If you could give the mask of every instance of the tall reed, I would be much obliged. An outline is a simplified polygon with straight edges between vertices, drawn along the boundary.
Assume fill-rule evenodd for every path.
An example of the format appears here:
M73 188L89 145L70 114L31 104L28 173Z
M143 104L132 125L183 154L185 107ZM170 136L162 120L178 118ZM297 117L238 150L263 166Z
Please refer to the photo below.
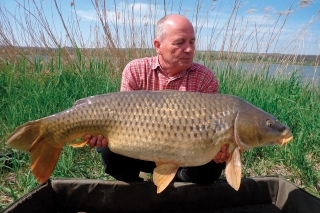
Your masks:
M280 66L286 66L291 63L302 64L309 59L305 56L307 50L302 48L309 29L319 21L319 14L312 15L309 22L297 29L295 34L290 34L284 43L280 41L292 11L299 9L295 4L284 11L276 11L271 7L264 8L264 14L254 14L254 8L249 8L245 14L239 12L248 7L240 0L234 0L233 9L224 23L218 18L226 16L222 8L226 6L223 1L194 1L194 11L182 7L184 1L150 1L146 3L118 4L114 1L114 5L112 9L107 6L111 4L105 0L90 1L96 13L91 18L89 34L83 32L84 21L81 15L81 11L77 11L77 2L72 1L70 5L70 16L64 18L61 3L57 0L53 0L52 5L53 9L52 14L46 14L40 1L16 1L17 7L16 12L7 11L5 2L0 9L0 45L2 49L0 56L2 60L19 61L19 56L24 58L33 65L33 58L41 55L46 57L45 67L51 59L55 57L58 50L66 63L72 64L78 61L77 50L81 51L82 61L88 63L93 58L108 62L114 72L119 74L128 61L134 58L148 56L153 53L152 40L154 33L154 25L161 16L172 13L179 13L187 15L194 24L197 36L199 55L202 61L220 60L240 62L244 60L253 62L260 65L265 64L276 63ZM305 6L312 1L300 1L300 7ZM317 58L310 62L317 66L320 60ZM51 20L54 15L59 16L59 20ZM61 32L58 26L62 26ZM291 53L285 55L280 53Z

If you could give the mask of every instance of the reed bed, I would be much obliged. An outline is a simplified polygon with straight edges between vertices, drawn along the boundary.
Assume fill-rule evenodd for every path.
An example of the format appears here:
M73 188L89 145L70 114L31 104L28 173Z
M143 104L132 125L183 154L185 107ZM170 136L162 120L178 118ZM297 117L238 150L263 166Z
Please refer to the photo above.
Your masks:
M256 22L253 16L237 15L244 3L236 0L227 21L223 23L218 22L224 5L211 1L196 1L194 11L184 11L181 0L176 8L174 1L152 2L143 5L138 3L116 7L111 11L107 9L107 1L91 1L95 11L95 20L91 24L90 37L84 37L81 26L81 19L78 15L76 2L72 1L70 5L71 19L63 17L59 0L53 0L53 13L59 14L60 20L54 20L62 25L63 33L57 33L56 25L49 24L50 14L45 14L40 2L32 1L16 2L20 9L14 12L6 10L5 3L1 3L0 12L0 140L0 154L5 157L0 158L0 210L20 197L38 184L30 172L28 154L6 148L5 138L17 126L25 122L56 113L69 107L78 99L85 97L119 90L122 70L131 59L155 54L152 48L151 39L153 35L155 22L163 15L151 11L162 11L167 14L174 13L186 14L194 23L198 37L198 51L195 59L211 68L220 81L220 92L239 96L274 115L291 127L295 139L285 147L272 146L254 149L243 154L244 177L264 175L281 175L320 198L320 113L320 87L316 80L303 81L297 69L285 75L280 71L271 75L267 70L270 65L276 63L280 68L293 64L300 65L311 64L317 67L319 62L318 56L314 56L311 61L304 53L300 42L304 37L309 27L318 21L317 15L313 16L308 23L289 38L287 44L279 44L279 39L291 13L275 13L266 9L264 18ZM80 149L64 147L52 177L64 177L110 179L103 171L100 157L95 150L87 147ZM259 65L259 70L248 71L237 65L244 61ZM210 15L213 10L217 16L213 20ZM279 46L282 53L290 52L291 54L278 54ZM224 25L221 31L217 29L220 24ZM300 4L305 4L311 1L300 1ZM147 6L147 10L143 10L143 6ZM276 16L275 20L269 17ZM206 30L209 25L211 30Z

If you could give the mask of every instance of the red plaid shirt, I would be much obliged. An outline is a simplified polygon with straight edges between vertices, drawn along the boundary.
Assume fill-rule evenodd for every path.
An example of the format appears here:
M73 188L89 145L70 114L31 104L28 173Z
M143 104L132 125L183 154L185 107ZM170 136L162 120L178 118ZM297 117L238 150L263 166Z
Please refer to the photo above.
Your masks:
M158 57L156 55L155 57L151 57L136 59L127 64L123 72L122 76L121 91L136 90L157 90L172 89L182 91L187 91L209 93L218 93L218 82L212 71L206 67L197 63L193 62L190 68L179 73L172 77L168 76L165 71L162 70L158 61Z

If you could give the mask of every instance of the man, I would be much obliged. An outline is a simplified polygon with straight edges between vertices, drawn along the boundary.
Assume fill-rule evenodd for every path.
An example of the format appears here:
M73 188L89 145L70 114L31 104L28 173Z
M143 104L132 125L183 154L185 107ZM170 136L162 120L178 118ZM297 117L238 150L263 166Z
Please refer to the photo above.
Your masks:
M193 26L186 17L179 15L168 15L159 20L156 26L155 38L153 43L157 53L157 57L152 57L133 60L125 67L122 76L121 91L136 90L154 90L173 89L183 91L188 91L210 93L218 93L218 83L212 71L202 65L193 62L195 50L195 34ZM100 152L105 166L105 172L119 180L128 181L135 181L140 180L139 175L140 171L150 173L152 173L155 167L155 163L130 158L116 154L110 151L107 146L107 139L102 136L94 137L89 134L84 136L91 147L97 147L98 152ZM205 165L196 167L185 167L178 170L175 180L202 184L209 183L213 183L220 176L222 171L225 167L225 161L230 157L227 151L228 145L222 147L221 151L216 155L212 161Z

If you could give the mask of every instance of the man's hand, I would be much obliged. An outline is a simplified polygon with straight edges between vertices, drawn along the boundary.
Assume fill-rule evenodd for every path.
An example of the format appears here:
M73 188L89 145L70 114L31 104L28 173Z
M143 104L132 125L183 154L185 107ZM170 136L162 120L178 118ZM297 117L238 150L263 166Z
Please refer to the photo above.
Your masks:
M96 148L106 147L108 146L108 142L104 136L100 135L98 135L98 137L93 136L89 134L87 134L83 137L84 139L85 140L86 140L90 147L91 148L98 147Z
M222 163L228 160L230 156L229 152L228 154L228 149L229 145L227 144L226 144L223 146L222 147L218 154L215 156L213 160L217 163Z

